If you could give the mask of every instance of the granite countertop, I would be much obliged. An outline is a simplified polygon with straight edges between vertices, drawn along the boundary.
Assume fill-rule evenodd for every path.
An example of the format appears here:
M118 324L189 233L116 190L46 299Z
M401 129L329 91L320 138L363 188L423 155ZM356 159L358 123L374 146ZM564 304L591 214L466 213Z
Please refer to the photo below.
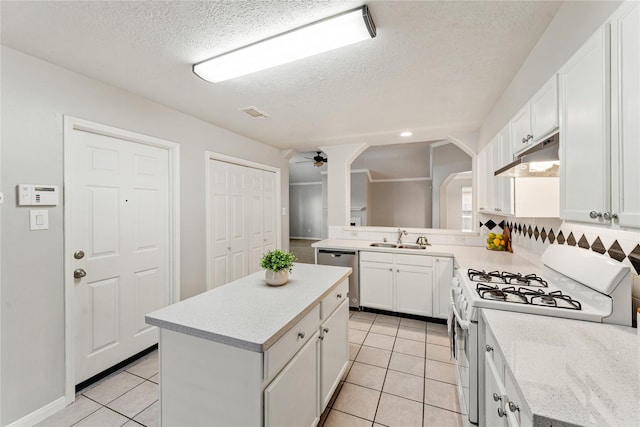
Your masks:
M256 352L264 352L310 311L344 279L351 274L352 268L296 263L286 285L275 287L267 285L264 279L265 271L260 271L212 290L203 293L146 315L146 322L159 327Z
M515 381L521 395L533 415L533 426L556 426L566 424L585 426L640 426L640 339L635 328L496 310L483 310L483 317L496 339L499 351L504 356L505 368Z
M472 268L490 270L504 270L526 274L539 273L542 265L537 265L514 253L487 250L485 247L473 246L441 245L431 245L424 249L406 249L371 247L372 241L362 240L334 239L326 239L312 244L314 248L349 249L353 250L400 253L447 257L455 257L455 267L465 269Z

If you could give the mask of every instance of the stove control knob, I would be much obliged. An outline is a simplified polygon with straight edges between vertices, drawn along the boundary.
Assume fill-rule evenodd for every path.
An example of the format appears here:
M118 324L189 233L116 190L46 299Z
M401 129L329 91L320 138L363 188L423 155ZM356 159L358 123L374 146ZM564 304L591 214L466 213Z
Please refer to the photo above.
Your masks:
M490 352L494 350L492 346L491 348L491 346L487 344L486 347L486 352Z

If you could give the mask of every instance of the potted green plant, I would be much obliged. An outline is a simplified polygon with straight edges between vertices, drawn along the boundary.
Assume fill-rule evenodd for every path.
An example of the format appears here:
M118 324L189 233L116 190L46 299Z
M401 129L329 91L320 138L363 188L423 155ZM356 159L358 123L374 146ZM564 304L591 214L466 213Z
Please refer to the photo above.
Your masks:
M293 263L297 260L294 254L287 251L282 251L276 248L275 250L266 252L261 259L261 267L266 270L265 277L267 284L274 286L284 285L288 280L288 276L293 267Z

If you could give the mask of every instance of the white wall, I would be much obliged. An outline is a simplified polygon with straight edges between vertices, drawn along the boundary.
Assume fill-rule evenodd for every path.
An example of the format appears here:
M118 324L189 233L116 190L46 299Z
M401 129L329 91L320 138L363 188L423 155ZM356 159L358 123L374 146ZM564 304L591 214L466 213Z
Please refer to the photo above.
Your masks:
M619 1L565 1L562 5L510 84L506 89L481 127L478 138L478 152L506 125L517 112L535 93L569 58L587 39L613 12L622 3Z
M440 196L440 210L441 228L447 229L458 230L462 230L462 187L472 187L472 178L452 178L446 185L446 181L441 187Z
M443 228L440 223L440 189L443 182L448 178L450 174L472 170L472 158L453 143L450 143L433 148L432 154L432 228Z
M63 115L68 115L176 142L181 144L181 297L186 298L205 290L205 151L209 150L282 168L282 189L283 207L288 207L288 163L283 159L280 151L126 92L6 48L2 46L1 81L2 156L1 161L2 187L6 200L2 206L1 277L2 294L1 371L2 418L0 425L6 425L34 411L64 395L63 219L63 205L49 209L50 230L30 232L28 226L29 209L16 207L15 188L18 183L53 184L63 187ZM288 247L289 224L286 217L282 224L282 242Z
M290 184L289 188L290 234L290 238L322 238L322 232L323 211L322 200L322 182L317 183L300 185L294 184Z

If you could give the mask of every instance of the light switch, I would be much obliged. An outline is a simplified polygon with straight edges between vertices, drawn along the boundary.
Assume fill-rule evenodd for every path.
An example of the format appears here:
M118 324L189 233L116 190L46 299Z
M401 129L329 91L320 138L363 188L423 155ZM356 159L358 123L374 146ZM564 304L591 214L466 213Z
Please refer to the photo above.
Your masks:
M48 229L48 210L30 210L30 230L44 230Z

